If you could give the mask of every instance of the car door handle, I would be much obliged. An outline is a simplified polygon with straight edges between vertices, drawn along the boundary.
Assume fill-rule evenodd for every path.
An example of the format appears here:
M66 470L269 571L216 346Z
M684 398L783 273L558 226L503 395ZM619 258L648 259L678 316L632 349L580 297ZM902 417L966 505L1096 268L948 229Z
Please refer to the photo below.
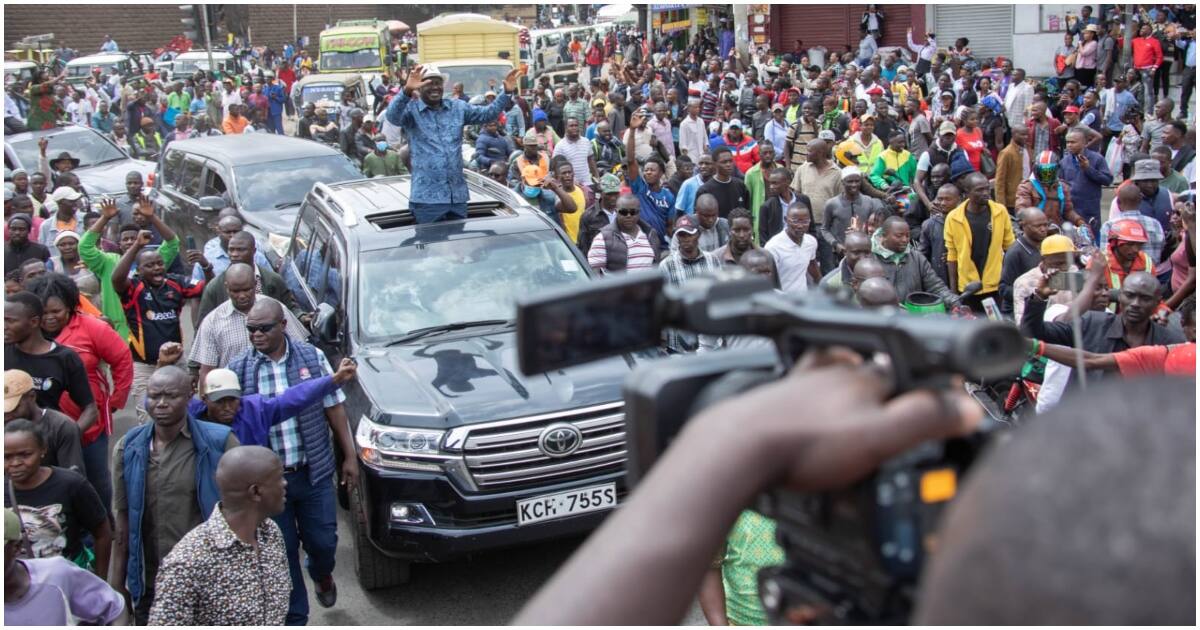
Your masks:
M206 226L207 222L206 217L202 216L193 216L192 218L195 223L202 226Z

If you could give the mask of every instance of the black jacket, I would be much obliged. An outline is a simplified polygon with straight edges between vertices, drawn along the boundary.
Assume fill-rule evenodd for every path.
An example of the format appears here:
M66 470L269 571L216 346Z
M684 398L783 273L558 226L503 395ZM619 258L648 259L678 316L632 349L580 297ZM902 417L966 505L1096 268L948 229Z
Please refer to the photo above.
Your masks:
M1174 170L1182 173L1187 163L1194 159L1196 154L1194 149L1186 144L1185 143L1172 160L1171 168Z
M596 236L603 228L607 227L610 223L607 215L600 207L598 200L597 203L585 210L580 220L577 245L579 249L585 256L590 248Z
M782 201L778 195L772 195L759 207L758 244L763 245L772 237L784 229Z

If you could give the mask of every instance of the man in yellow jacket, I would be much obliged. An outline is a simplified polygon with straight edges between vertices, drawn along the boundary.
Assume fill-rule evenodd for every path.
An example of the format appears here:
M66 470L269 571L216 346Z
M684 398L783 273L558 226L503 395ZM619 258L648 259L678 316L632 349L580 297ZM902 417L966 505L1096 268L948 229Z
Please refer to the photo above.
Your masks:
M968 198L946 216L944 233L949 282L954 291L962 292L969 283L979 280L983 286L977 294L963 303L980 313L984 299L998 295L1004 252L1016 241L1007 208L989 199L989 181L982 174L975 172L966 176L963 182Z

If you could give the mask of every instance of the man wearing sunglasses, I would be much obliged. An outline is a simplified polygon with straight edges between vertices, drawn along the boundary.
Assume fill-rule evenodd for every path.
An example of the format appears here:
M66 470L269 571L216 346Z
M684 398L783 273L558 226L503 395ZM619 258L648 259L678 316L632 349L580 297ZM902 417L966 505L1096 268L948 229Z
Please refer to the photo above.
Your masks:
M189 363L199 366L199 383L205 383L207 374L212 370L226 365L251 347L250 334L247 327L247 315L255 304L262 301L278 302L273 298L258 293L256 289L256 276L252 267L245 262L235 262L221 275L228 298L202 318L188 358ZM308 332L294 314L284 308L288 334L298 340L308 339Z
M618 198L615 220L596 235L587 253L588 265L598 272L604 274L630 270L654 268L662 256L662 242L658 233L641 219L641 200L635 194L625 193Z
M292 588L287 620L290 625L304 625L309 617L308 595L299 560L299 549L302 542L307 556L308 572L314 583L316 599L324 608L332 607L338 598L333 576L337 543L336 500L332 478L337 467L334 448L341 448L340 483L352 492L359 478L358 458L344 408L345 394L338 390L269 428L268 444L282 460L287 487L285 508L275 519L283 533L287 548ZM276 300L258 299L246 314L245 325L252 346L227 365L241 385L243 398L255 394L270 398L283 395L289 388L333 373L328 361L320 350L285 331L286 309Z

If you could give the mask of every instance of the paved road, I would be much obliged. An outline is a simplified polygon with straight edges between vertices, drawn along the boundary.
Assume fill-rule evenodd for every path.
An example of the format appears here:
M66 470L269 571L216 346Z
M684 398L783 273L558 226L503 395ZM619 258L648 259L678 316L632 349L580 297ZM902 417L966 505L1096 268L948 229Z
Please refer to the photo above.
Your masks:
M508 623L541 586L584 540L579 538L552 541L541 544L478 555L453 563L413 565L410 583L396 588L367 592L360 587L354 574L352 534L346 512L339 508L337 564L334 575L339 591L339 600L333 609L323 609L316 601L309 581L310 624L326 626L469 625L496 625ZM116 415L112 444L136 423L131 406ZM693 606L683 623L690 625L705 625L698 604ZM184 309L183 325L185 346L190 348L192 335L189 309Z

